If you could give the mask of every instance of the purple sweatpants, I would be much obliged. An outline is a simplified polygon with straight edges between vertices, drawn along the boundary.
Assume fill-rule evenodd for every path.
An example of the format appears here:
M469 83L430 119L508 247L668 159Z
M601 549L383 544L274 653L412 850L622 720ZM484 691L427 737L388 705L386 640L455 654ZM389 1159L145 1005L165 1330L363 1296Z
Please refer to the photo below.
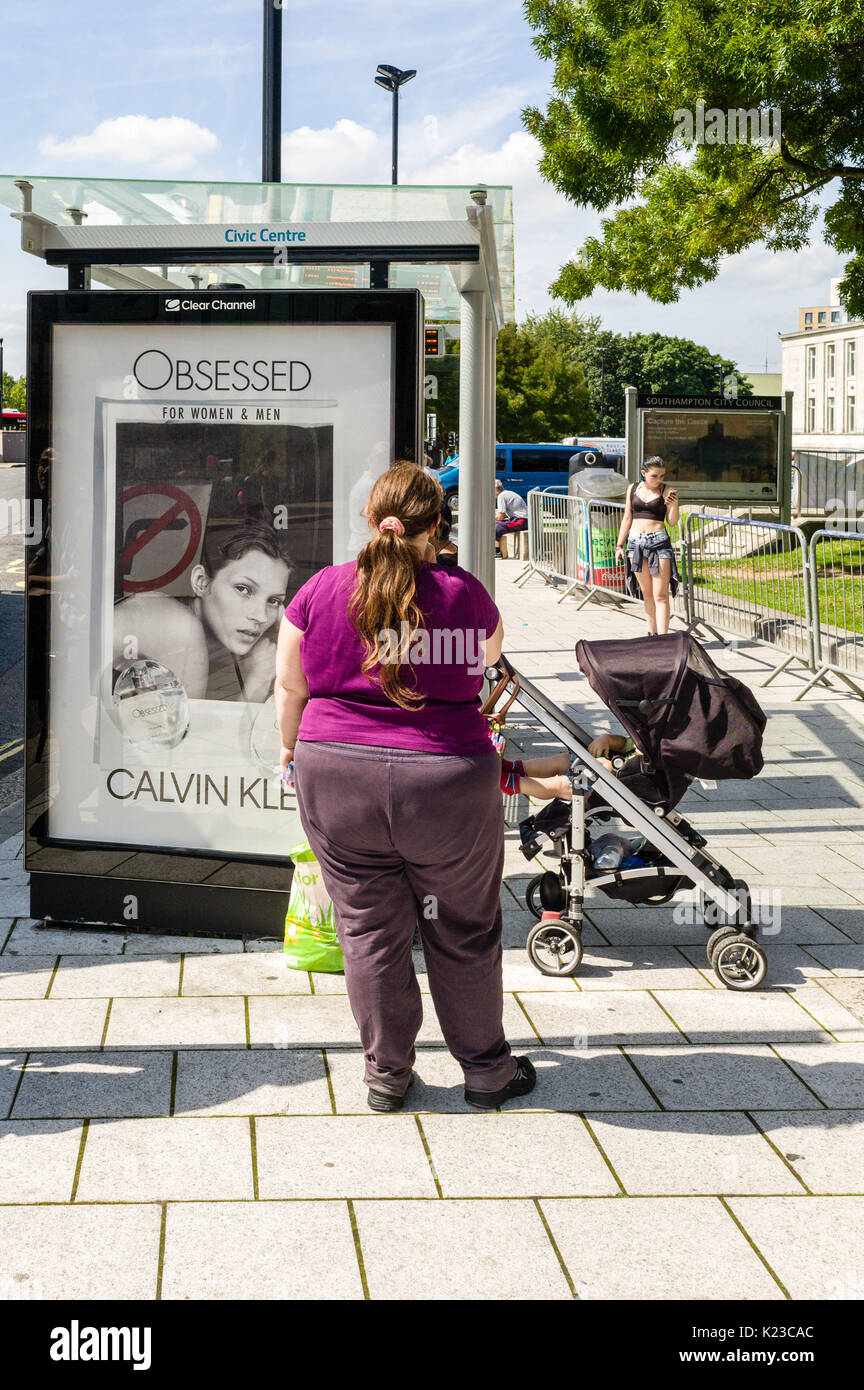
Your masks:
M300 741L295 749L295 781L300 818L334 905L336 926L344 955L347 992L364 1048L367 1085L402 1095L408 1085L415 1056L414 1043L422 1021L421 995L412 962L412 938L419 919L431 994L447 1046L462 1067L467 1085L476 1090L497 1090L513 1078L515 1067L503 1029L501 884L504 852L499 759L494 750L475 756L442 755L373 746Z

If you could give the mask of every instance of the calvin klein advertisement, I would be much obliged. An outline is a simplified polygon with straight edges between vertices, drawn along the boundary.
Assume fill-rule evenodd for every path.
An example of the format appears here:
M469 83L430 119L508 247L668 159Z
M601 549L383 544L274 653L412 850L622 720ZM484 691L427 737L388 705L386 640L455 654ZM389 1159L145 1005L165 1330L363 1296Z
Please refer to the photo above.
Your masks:
M371 485L393 456L392 327L387 324L184 323L55 324L53 333L50 650L48 769L48 839L248 857L281 855L302 836L295 796L279 780L280 743L273 696L277 634L287 600L322 566L351 559L367 537L363 508Z

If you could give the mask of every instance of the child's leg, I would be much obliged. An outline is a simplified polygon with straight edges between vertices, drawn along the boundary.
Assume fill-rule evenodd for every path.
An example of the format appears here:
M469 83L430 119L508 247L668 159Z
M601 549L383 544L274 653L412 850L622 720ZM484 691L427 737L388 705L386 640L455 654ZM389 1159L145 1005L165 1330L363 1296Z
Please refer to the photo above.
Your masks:
M567 772L570 762L570 756L566 751L556 755L528 760L523 763L525 776L535 778L544 778Z
M543 800L549 800L556 798L572 800L572 788L566 776L561 775L538 777L522 775L519 780L519 788L520 792L530 797Z

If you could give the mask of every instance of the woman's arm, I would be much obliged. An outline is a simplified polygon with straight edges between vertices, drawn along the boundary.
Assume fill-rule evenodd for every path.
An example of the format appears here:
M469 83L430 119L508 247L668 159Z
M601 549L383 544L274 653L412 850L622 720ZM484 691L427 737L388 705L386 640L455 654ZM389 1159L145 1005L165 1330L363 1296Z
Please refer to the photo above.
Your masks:
M301 716L309 697L308 685L302 667L300 655L300 642L304 633L283 616L280 627L276 655L276 672L274 692L276 710L282 746L281 765L284 770L293 758Z
M627 490L625 507L616 547L616 555L624 550L626 539L632 523L632 510L631 501L633 486L632 484Z
M671 525L677 525L679 518L680 503L678 495L674 488L664 488L664 495L667 506L667 522Z
M485 640L485 663L486 667L495 665L500 657L503 645L503 621L499 618L498 624L494 633Z

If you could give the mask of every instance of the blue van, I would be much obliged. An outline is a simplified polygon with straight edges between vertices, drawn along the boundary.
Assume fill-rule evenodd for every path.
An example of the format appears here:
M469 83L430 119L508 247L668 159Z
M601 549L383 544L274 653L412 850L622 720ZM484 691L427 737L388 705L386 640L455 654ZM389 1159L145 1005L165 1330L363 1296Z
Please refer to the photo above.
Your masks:
M555 486L567 488L571 472L577 470L571 466L571 460L578 459L577 467L603 466L605 458L601 450L593 446L573 446L557 444L521 444L497 444L496 449L496 479L500 480L505 488L525 498L531 489ZM459 466L457 460L440 471L439 478L445 492L445 497L455 515L458 511Z

